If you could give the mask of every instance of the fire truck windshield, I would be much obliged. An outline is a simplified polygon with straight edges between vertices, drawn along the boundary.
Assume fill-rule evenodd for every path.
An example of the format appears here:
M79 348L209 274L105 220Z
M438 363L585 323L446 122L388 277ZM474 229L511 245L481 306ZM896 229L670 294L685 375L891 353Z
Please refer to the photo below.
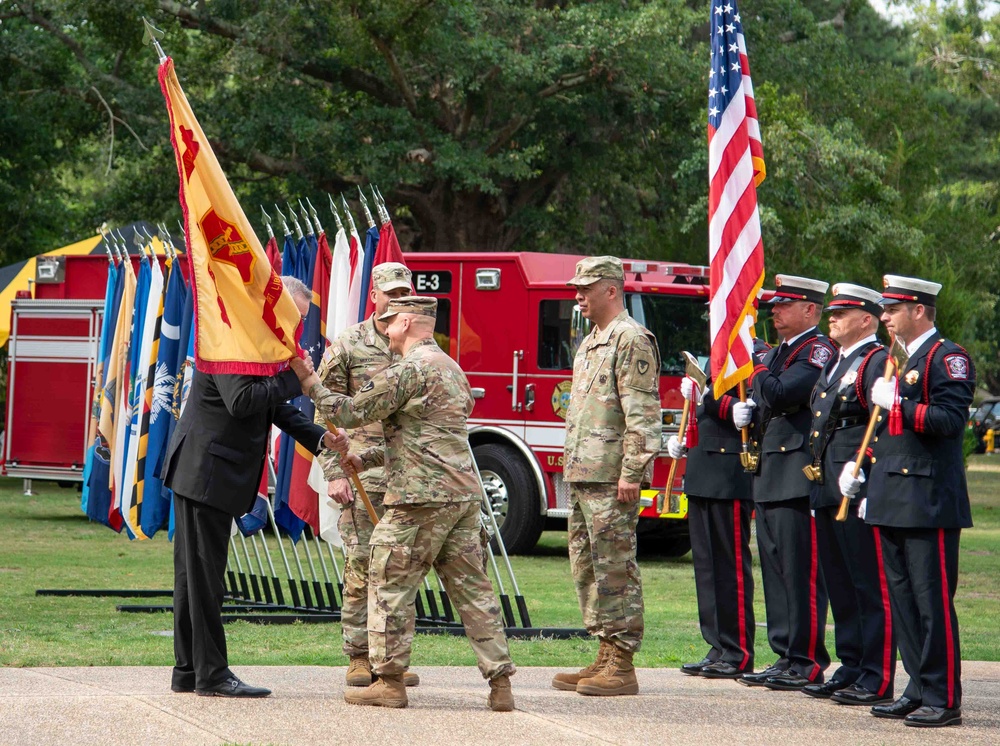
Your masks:
M684 376L685 366L682 351L687 351L697 358L704 370L708 359L708 306L703 297L694 297L631 293L626 295L626 306L631 316L651 331L657 339L661 357L661 375Z

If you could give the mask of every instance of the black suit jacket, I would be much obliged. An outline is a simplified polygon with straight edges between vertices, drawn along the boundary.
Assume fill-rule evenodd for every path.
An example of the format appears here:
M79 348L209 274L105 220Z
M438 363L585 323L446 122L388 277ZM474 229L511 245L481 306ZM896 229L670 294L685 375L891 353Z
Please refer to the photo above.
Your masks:
M790 347L780 345L769 351L755 368L750 379L752 396L758 405L750 435L761 450L759 474L753 479L754 502L775 502L809 496L811 484L802 471L803 467L811 463L808 438L811 415L808 405L811 392L823 367L836 353L829 339L814 328L795 341Z
M201 502L236 516L242 515L252 508L260 482L271 424L275 424L315 454L325 429L316 425L294 406L284 402L302 392L295 372L288 370L272 377L195 373L187 403L168 448L161 476L165 485L184 497Z
M975 371L966 350L948 340L931 338L915 351L905 370L898 374L904 432L896 437L883 432L873 449L866 520L870 524L902 528L965 528L973 526L962 449L964 433L975 388Z
M711 381L702 402L696 411L698 432L698 445L688 451L684 485L685 491L688 495L705 498L729 500L752 500L751 476L743 467L740 460L742 445L740 432L734 428L732 417L732 404L737 400L735 388L717 400L713 397Z

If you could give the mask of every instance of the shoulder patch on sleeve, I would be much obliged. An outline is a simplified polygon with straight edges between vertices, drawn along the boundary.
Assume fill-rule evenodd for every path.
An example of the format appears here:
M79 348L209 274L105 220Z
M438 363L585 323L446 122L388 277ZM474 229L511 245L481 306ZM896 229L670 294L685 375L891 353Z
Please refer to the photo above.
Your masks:
M966 380L969 378L970 368L969 361L966 355L962 353L954 353L945 356L944 361L946 370L950 378L954 380Z
M622 386L648 392L654 391L657 387L660 368L657 355L652 345L644 335L635 337L631 345L626 360L626 366L621 382Z
M817 342L812 345L809 354L809 362L818 367L823 367L831 359L833 352L824 344Z

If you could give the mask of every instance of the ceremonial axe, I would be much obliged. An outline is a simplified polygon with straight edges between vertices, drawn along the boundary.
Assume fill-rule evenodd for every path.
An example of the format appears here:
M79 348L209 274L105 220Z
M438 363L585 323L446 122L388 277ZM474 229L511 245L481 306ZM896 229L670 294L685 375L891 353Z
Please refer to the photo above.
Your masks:
M696 358L687 351L681 351L685 361L685 375L694 380L700 391L704 393L707 383L707 377ZM672 493L675 473L678 461L672 458L664 494L658 499L657 512L661 514L667 496ZM683 440L688 423L691 407L691 401L685 398L678 432L678 439Z

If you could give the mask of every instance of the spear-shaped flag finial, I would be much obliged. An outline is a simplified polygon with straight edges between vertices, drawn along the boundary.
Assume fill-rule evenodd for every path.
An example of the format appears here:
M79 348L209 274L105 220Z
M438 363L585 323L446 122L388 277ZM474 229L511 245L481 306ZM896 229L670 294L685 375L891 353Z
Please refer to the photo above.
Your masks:
M158 41L164 37L164 32L156 28L143 16L144 31L143 38L143 43L147 45L153 45L158 55L161 65L168 59Z
M318 234L324 233L324 230L319 220L317 212L315 208L307 196L306 200L312 219L312 220L315 225Z
M274 235L271 222L270 216L266 212L261 204L260 207L269 238L274 238Z
M343 230L343 226L344 227L334 201L332 195L328 194L329 203L330 209L335 219L338 231Z
M375 193L380 206L380 210L383 216L383 223L391 221L391 217L388 211L383 195L377 185L373 185L373 189Z
M367 200L360 186L358 186L359 195L361 203L369 228L375 227L375 222L370 211Z
M277 213L280 217L282 221L283 228L285 236L291 235L291 231L288 225L287 220L285 216L280 209L276 202L274 206Z
M347 202L343 194L340 194L341 198L344 212L352 234L356 234L357 232L356 226L354 220Z
M308 235L316 235L317 231L315 231L307 211L303 205L301 199L298 199L298 202L302 218L306 226Z
M286 202L286 206L289 212L292 223L294 225L296 233L296 239L301 240L304 236L301 226L296 216L295 211L290 202Z

